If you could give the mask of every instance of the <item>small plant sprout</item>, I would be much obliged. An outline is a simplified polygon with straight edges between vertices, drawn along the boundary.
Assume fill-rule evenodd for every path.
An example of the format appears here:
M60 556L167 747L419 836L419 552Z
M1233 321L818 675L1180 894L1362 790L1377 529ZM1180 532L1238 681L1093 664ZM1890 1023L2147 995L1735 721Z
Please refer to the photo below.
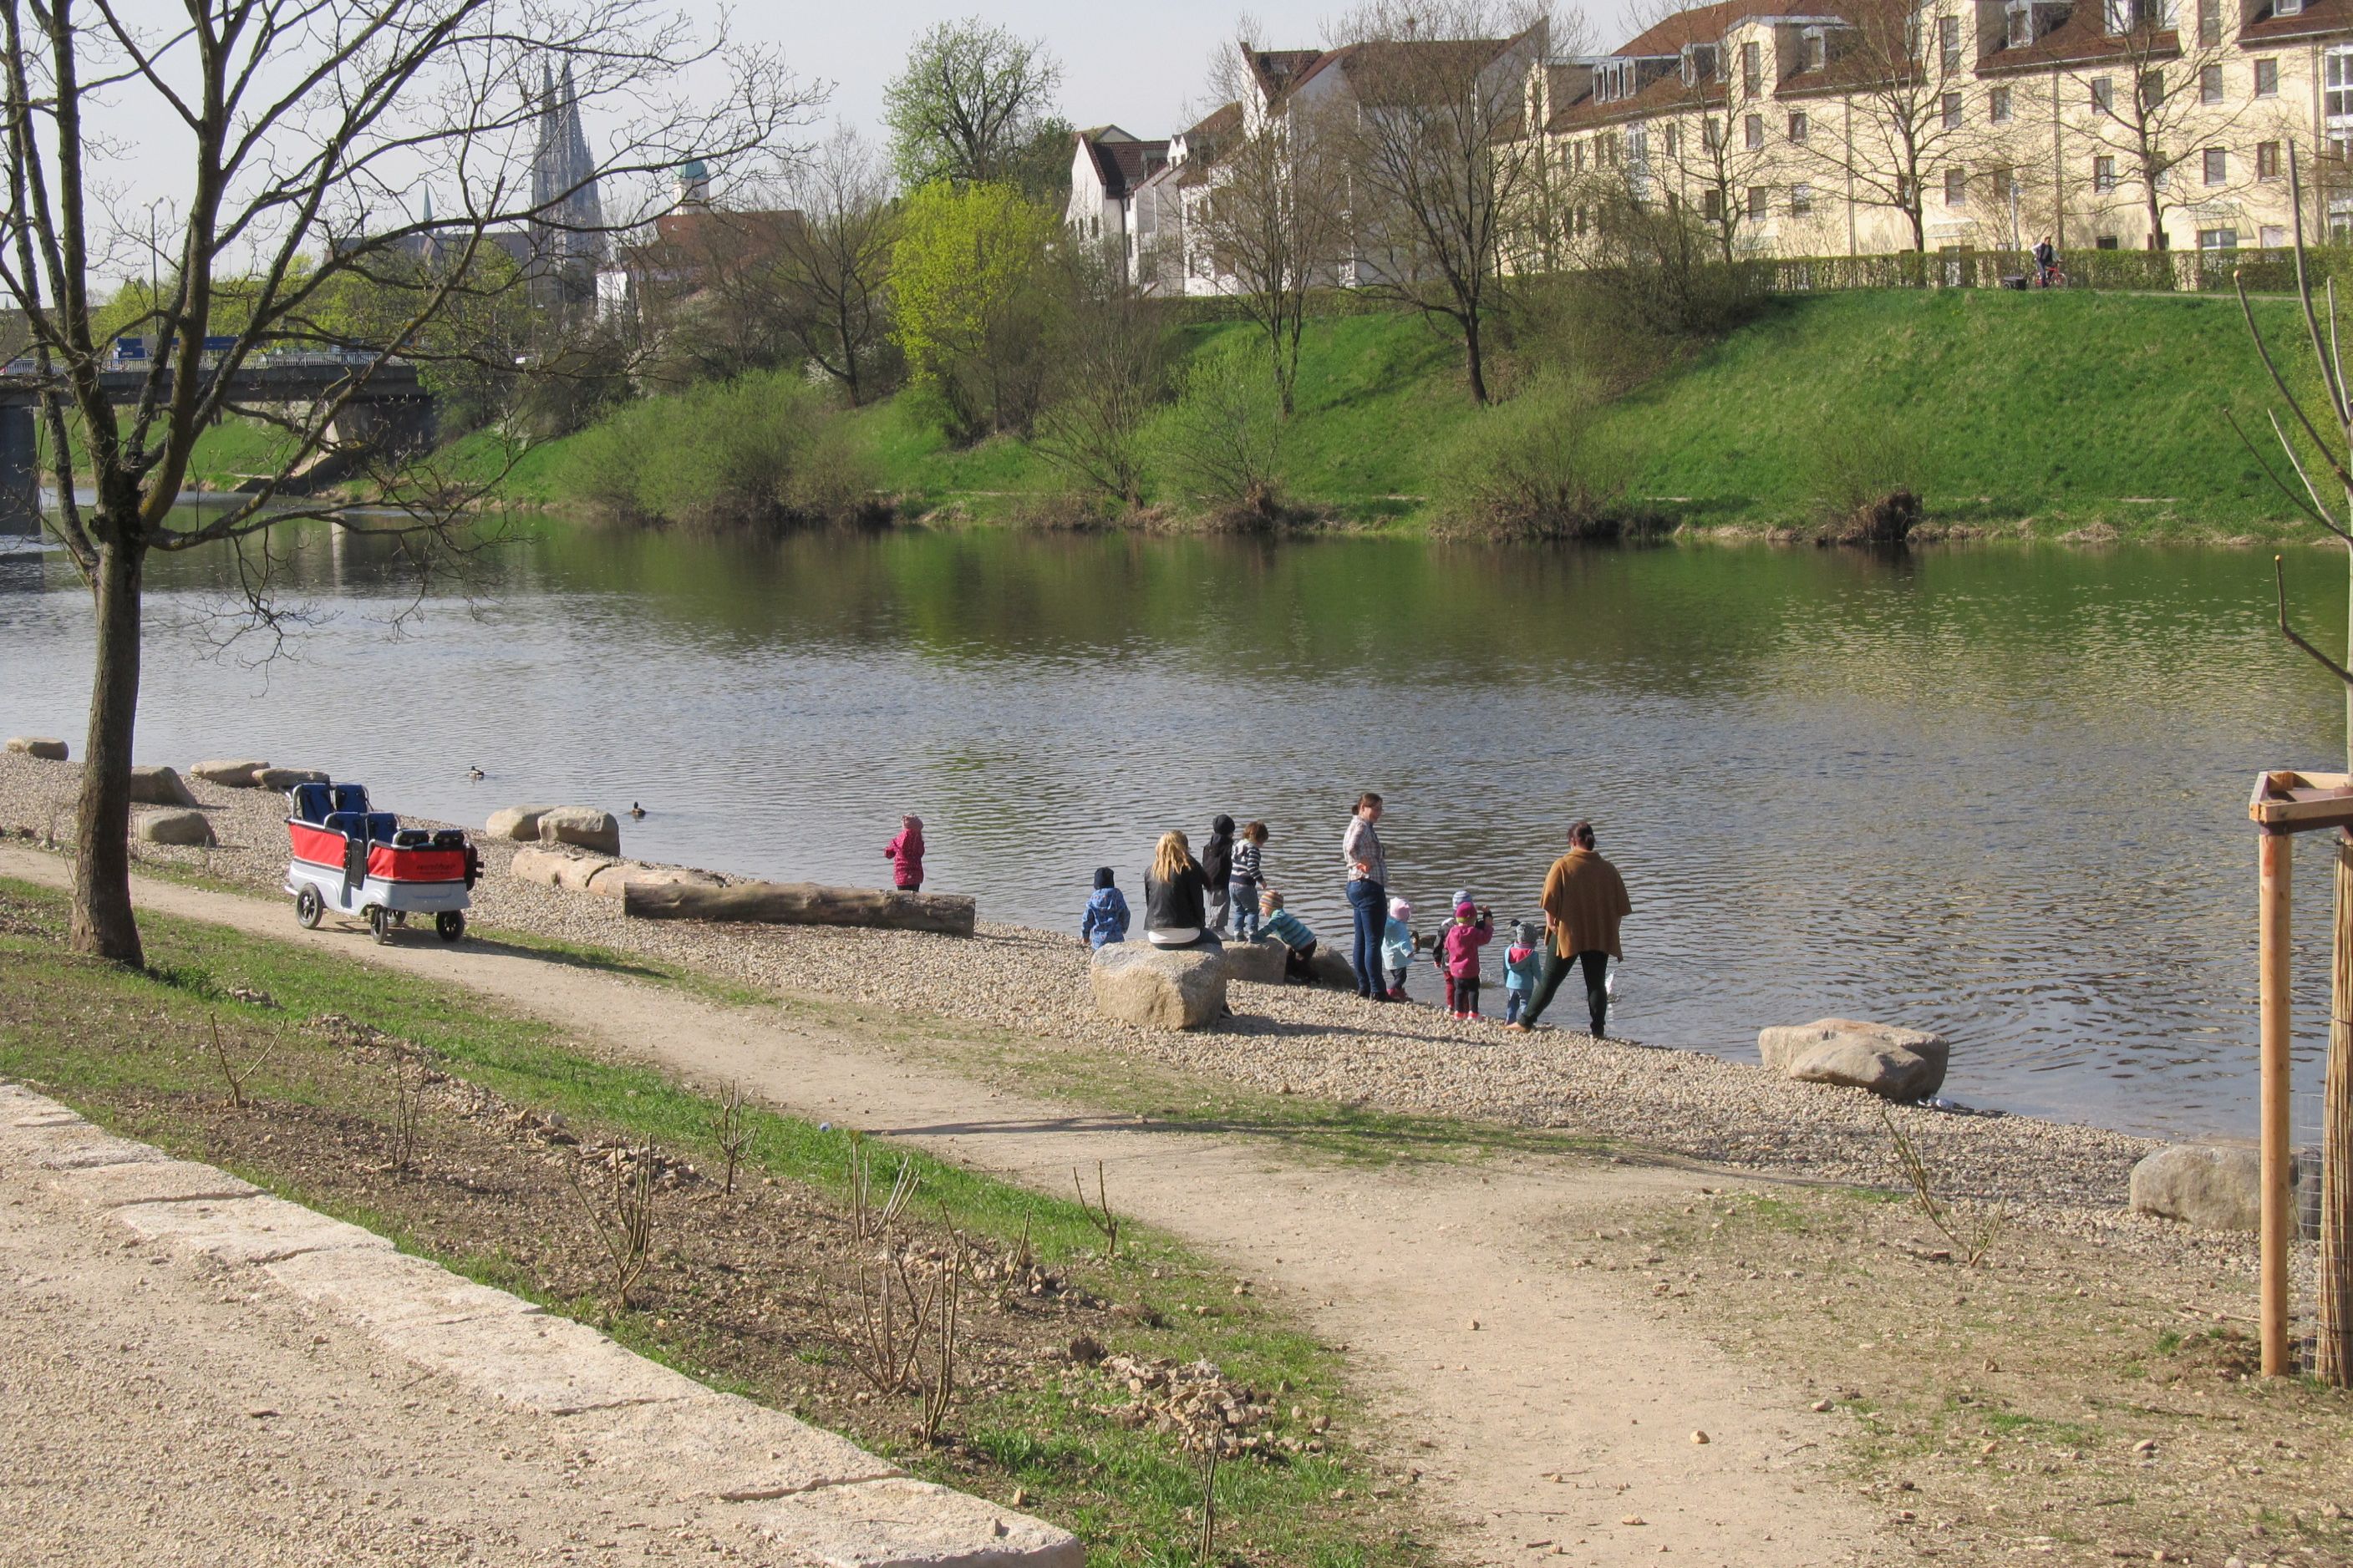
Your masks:
M575 1159L567 1169L567 1178L597 1241L607 1258L616 1310L628 1310L634 1306L634 1292L649 1267L657 1197L656 1173L659 1160L651 1142L628 1153L610 1191L592 1194L582 1174L583 1162Z
M1107 1205L1103 1162L1097 1161L1098 1191L1094 1200L1091 1203L1084 1191L1079 1170L1073 1167L1073 1183L1082 1209L1091 1222L1104 1238L1104 1257L1106 1260L1117 1258L1119 1239L1119 1221Z
M424 1090L428 1074L422 1049L403 1044L395 1047L390 1067L390 1079L394 1098L394 1151L391 1169L396 1173L409 1173L416 1168Z
M229 1102L234 1109L244 1109L248 1103L246 1086L274 1053L277 1043L273 1041L240 1062L234 1058L230 1046L222 1034L216 1014L209 1015L211 1057L228 1091Z
M1946 1239L1955 1255L1971 1268L1984 1263L2007 1217L1998 1207L1980 1208L1972 1218L1961 1216L1953 1205L1936 1196L1933 1177L1916 1144L1897 1124L1884 1104L1879 1108L1880 1118L1890 1137L1901 1170L1915 1207Z
M1216 1525L1217 1521L1215 1483L1220 1458L1220 1443L1218 1435L1210 1434L1202 1442L1201 1490L1197 1535L1197 1568L1210 1568L1214 1559Z
M739 1081L731 1080L728 1092L721 1107L717 1136L724 1163L723 1194L732 1195L742 1160L753 1141L753 1134Z
M971 1264L964 1240L952 1226L947 1230L948 1246L941 1260L932 1373L924 1388L919 1436L927 1446L936 1442L954 1395L962 1288Z
M900 1217L921 1183L912 1160L901 1159L888 1196L878 1211L874 1204L872 1152L862 1132L850 1131L849 1177L853 1235L861 1243L883 1237Z

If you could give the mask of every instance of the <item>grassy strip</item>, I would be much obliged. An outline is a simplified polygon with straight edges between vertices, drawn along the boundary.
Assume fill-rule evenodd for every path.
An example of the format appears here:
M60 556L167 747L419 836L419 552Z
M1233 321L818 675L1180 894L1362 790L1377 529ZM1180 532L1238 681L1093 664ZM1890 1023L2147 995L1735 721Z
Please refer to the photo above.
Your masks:
M608 1312L539 1259L503 1249L427 1245L426 1183L385 1182L322 1201L320 1182L272 1152L329 1121L379 1141L394 1112L343 1050L298 1021L337 1013L425 1047L447 1070L518 1107L563 1114L580 1135L653 1141L710 1170L718 1164L718 1105L649 1068L596 1059L540 1022L488 1008L464 993L268 940L151 914L142 918L153 968L134 973L63 952L64 896L0 880L0 1069L127 1133L202 1160L234 1143L238 1173L294 1200L323 1205L465 1272L609 1327L622 1340L715 1385L788 1406L799 1403L790 1386L743 1374L740 1347L716 1342L692 1310ZM841 1424L918 1472L1021 1504L1082 1533L1096 1564L1171 1563L1187 1557L1198 1472L1172 1436L1100 1415L1058 1375L1013 1373L978 1392L953 1415L954 1449L923 1448L905 1436L905 1408L879 1401ZM1134 1304L1112 1348L1131 1356L1214 1361L1230 1379L1314 1412L1345 1409L1339 1355L1302 1334L1167 1237L1124 1226L1119 1258L1103 1259L1099 1235L1080 1207L902 1150L922 1177L923 1197L968 1234L1008 1247L1025 1237L1038 1258L1103 1300ZM1367 1461L1334 1435L1325 1452L1268 1456L1222 1467L1218 1495L1231 1552L1250 1561L1342 1565L1409 1563L1422 1559L1398 1502L1377 1502ZM747 1172L840 1204L849 1188L849 1138L795 1118L758 1112ZM270 1051L246 1088L257 1109L225 1120L222 1079L205 1046L214 1019L245 1057ZM797 1352L815 1367L838 1350L814 1336Z
M2211 1267L2162 1261L2116 1238L2088 1243L2024 1224L2000 1229L1986 1267L1966 1268L1910 1200L1890 1194L1821 1189L1720 1193L1688 1206L1647 1205L1560 1242L1569 1265L1646 1276L1662 1310L1818 1405L1790 1413L1810 1437L1843 1446L1845 1477L1888 1527L1948 1559L1991 1562L2025 1550L2062 1563L2352 1561L2353 1397L2305 1379L2261 1379L2249 1333L2232 1318L2251 1283L2218 1280Z

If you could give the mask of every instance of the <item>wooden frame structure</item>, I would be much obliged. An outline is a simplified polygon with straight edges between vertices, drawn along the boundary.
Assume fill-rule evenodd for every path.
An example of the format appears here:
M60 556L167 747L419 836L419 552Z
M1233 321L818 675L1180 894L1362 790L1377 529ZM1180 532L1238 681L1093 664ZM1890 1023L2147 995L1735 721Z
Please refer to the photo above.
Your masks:
M2335 828L2353 837L2353 774L2279 770L2259 775L2248 807L2260 837L2259 985L2261 1209L2259 1309L2262 1372L2268 1376L2285 1375L2290 1370L2288 1255L2296 1223L2293 1206L2290 1023L2292 839L2295 834Z

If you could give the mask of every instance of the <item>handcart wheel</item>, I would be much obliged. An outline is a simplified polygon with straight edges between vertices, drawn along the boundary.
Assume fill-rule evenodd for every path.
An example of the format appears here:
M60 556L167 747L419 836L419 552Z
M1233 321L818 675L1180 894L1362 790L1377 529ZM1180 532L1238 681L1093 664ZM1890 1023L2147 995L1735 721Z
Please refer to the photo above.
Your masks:
M299 924L305 929L314 930L320 925L323 912L323 900L315 888L306 885L298 891L295 901L295 913Z
M454 943L463 937L466 919L461 911L445 910L438 913L435 918L435 928L437 935L445 942Z
M381 943L389 942L392 927L387 911L382 906L371 905L365 911L366 920L375 941Z

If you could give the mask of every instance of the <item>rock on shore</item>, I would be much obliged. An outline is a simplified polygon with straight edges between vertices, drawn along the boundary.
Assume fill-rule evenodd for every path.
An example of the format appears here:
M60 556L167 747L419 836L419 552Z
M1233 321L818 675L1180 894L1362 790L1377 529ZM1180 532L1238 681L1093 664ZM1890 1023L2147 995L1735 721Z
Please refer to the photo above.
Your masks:
M486 822L485 832L490 838L522 843L537 843L540 836L540 822L543 816L556 808L544 805L532 805L503 808L491 814Z
M9 738L5 744L7 752L47 761L66 761L69 757L69 747L63 740L47 737L17 736Z
M164 808L143 811L136 815L133 828L136 837L144 842L184 847L211 847L216 842L210 822L200 810Z
M1216 946L1156 950L1142 941L1104 945L1091 962L1091 984L1095 1006L1103 1016L1116 1021L1163 1029L1197 1028L1223 1016L1226 1003L1227 973L1223 952Z
M131 769L130 799L134 804L194 809L198 803L174 769L164 764L137 764Z
M1764 1066L1796 1080L1863 1089L1892 1100L1913 1100L1934 1095L1944 1082L1949 1052L1943 1037L1925 1031L1835 1017L1799 1026L1767 1027L1759 1032L1758 1048Z
M617 818L609 813L584 806L560 806L541 812L537 825L539 841L543 845L568 845L607 856L618 856L620 848L620 834Z
M257 774L271 765L263 760L208 760L196 763L188 769L189 777L228 788L257 788Z

